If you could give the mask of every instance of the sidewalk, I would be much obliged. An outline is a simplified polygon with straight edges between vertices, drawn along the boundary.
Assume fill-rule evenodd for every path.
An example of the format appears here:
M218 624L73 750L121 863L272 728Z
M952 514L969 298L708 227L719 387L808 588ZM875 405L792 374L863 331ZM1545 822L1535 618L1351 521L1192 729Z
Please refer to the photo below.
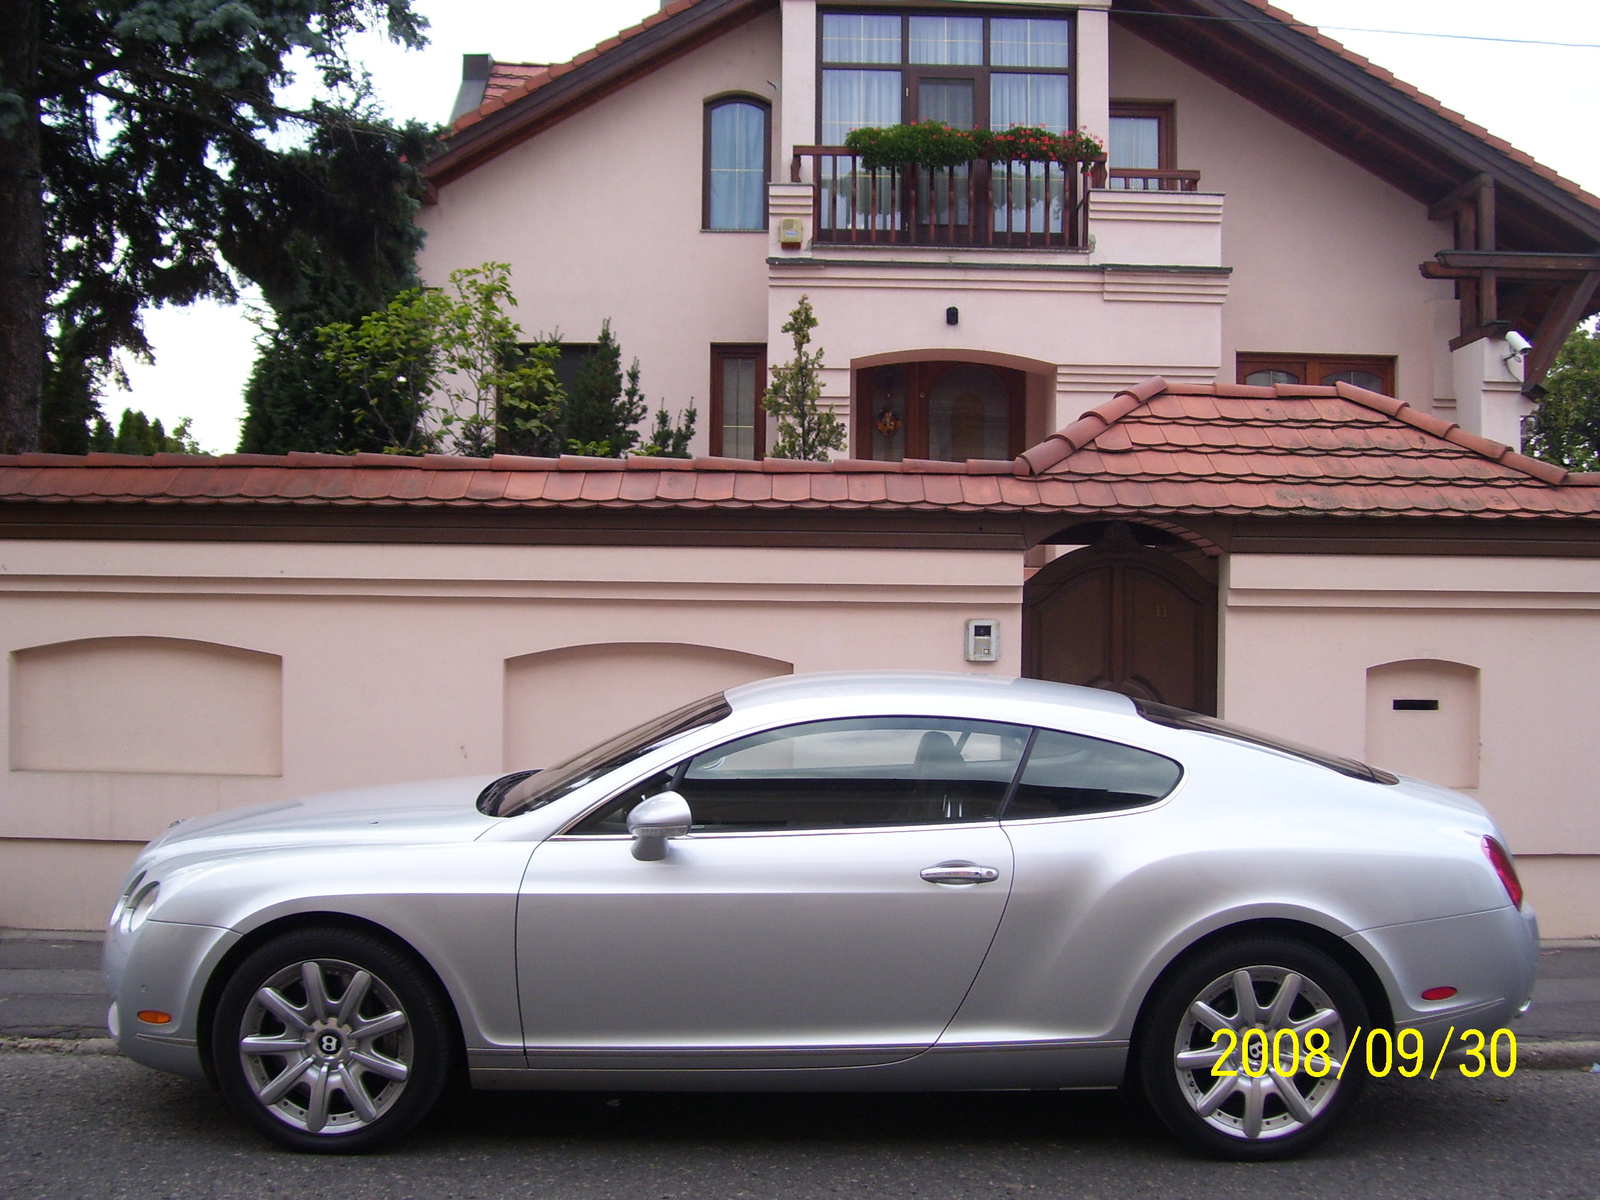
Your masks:
M96 934L53 934L28 931L0 931L0 1037L56 1038L77 1039L106 1037L105 1019L109 1001L102 992L98 976L100 937ZM1552 943L1541 953L1541 968L1531 1011L1513 1026L1519 1041L1600 1042L1600 943Z

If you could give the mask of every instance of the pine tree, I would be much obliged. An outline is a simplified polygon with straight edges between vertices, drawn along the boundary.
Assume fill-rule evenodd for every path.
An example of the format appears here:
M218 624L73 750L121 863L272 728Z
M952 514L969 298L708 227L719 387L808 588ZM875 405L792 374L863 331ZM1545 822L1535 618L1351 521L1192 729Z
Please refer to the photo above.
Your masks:
M789 363L771 368L772 380L761 403L765 411L777 419L778 435L771 457L818 461L826 460L828 451L845 449L847 431L832 410L818 407L821 391L820 372L823 366L823 351L808 352L812 332L818 324L807 296L803 295L781 330L793 336L794 356Z
M607 319L603 322L597 344L584 358L567 399L562 430L565 448L571 452L604 457L623 456L639 443L640 433L633 427L646 417L648 408L642 396L639 360L635 358L626 374L626 385L621 367L621 352Z
M653 427L638 452L642 455L675 458L689 458L689 445L693 437L698 413L692 403L686 408L679 422L673 422L663 400L656 410Z

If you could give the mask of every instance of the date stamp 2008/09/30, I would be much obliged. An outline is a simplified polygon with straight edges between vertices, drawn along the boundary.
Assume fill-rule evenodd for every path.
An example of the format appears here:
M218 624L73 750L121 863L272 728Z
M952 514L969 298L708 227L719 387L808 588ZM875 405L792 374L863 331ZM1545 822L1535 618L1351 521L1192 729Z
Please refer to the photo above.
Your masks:
M1396 1036L1381 1027L1365 1031L1358 1026L1343 1054L1336 1057L1328 1031L1317 1027L1307 1031L1303 1038L1297 1029L1280 1029L1271 1035L1262 1028L1218 1029L1213 1035L1213 1047L1223 1050L1210 1072L1214 1077L1244 1075L1259 1078L1270 1073L1291 1079L1302 1072L1318 1079L1331 1073L1341 1079L1352 1061L1361 1061L1364 1039L1364 1066L1368 1075L1381 1078L1395 1072L1406 1078L1419 1078L1431 1057L1433 1064L1426 1077L1434 1080L1454 1040L1466 1058L1457 1065L1461 1075L1474 1079L1488 1071L1502 1079L1515 1073L1517 1057L1516 1038L1510 1029L1500 1028L1487 1035L1478 1029L1449 1029L1435 1056L1427 1055L1422 1034L1416 1029L1403 1029Z

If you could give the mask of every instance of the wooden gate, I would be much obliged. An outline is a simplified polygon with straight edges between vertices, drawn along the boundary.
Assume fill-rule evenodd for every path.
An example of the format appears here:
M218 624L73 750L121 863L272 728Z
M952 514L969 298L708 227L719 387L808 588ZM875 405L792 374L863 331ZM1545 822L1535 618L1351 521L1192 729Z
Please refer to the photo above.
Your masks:
M1217 588L1198 572L1166 552L1137 544L1123 525L1114 525L1105 540L1055 560L1028 580L1024 591L1023 662L1028 677L1103 688L1209 714L1216 713Z

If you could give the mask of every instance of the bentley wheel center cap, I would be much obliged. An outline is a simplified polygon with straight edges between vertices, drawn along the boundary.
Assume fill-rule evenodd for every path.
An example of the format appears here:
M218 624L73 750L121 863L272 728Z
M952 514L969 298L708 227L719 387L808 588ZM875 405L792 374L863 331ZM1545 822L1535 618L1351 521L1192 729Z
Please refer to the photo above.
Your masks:
M348 1043L346 1030L334 1023L319 1023L311 1028L308 1033L311 1044L318 1056L326 1060L336 1060L344 1057Z

